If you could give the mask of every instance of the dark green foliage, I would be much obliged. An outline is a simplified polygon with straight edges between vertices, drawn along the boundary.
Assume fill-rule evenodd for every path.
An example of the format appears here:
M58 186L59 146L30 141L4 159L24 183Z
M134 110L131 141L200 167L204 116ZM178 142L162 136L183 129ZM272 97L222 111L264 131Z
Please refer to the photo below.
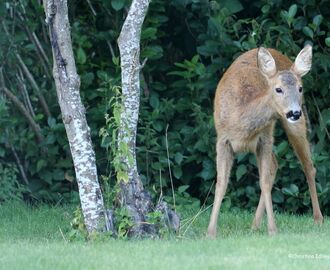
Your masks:
M15 165L3 163L4 164L0 164L0 201L1 202L9 200L22 200L23 198L23 194L27 191L25 187L20 183L17 181L18 171Z
M262 45L278 49L293 59L306 42L313 44L313 69L304 79L304 97L310 120L310 139L312 143L313 157L317 172L317 186L322 211L329 214L330 136L328 130L330 123L329 77L330 61L330 5L325 1L301 0L297 1L263 0L254 1L240 0L216 1L194 0L152 0L143 29L141 59L149 58L142 72L141 107L137 142L138 164L143 182L157 200L161 191L168 201L172 201L171 176L174 183L177 205L199 204L199 199L202 203L211 189L206 203L211 203L216 174L215 161L215 133L213 125L213 100L216 86L223 73L236 57L245 51ZM14 145L28 176L28 197L42 200L59 201L76 200L76 187L70 154L58 107L52 78L46 74L35 45L28 38L24 24L36 33L50 61L50 45L47 37L43 11L36 1L21 1L23 5L12 3L8 6L0 4L0 15L10 31L11 37L0 35L0 61L4 71L7 87L24 101L16 75L20 73L14 51L19 53L35 78L50 107L52 117L47 119L39 104L36 93L25 78L25 83L34 109L35 121L40 125L45 141L39 145L35 141L35 137L25 120L12 103L1 95L0 112L0 159L8 165L17 162L7 144ZM110 151L114 146L112 125L105 121L113 117L111 102L115 93L113 89L120 84L119 54L116 43L130 1L90 0L96 16L86 0L70 2L69 10L71 18L73 43L78 71L81 77L81 94L86 108L98 162L99 174L104 176L104 190L111 190L115 185L115 178ZM307 184L300 166L279 125L275 133L275 151L279 164L279 170L273 192L273 201L277 209L295 212L303 212L311 208ZM253 156L249 154L239 154L236 159L224 207L232 205L248 208L255 207L259 198L258 174ZM12 17L11 9L24 14L25 22L17 15ZM18 171L10 165L19 179ZM46 65L50 75L51 68Z

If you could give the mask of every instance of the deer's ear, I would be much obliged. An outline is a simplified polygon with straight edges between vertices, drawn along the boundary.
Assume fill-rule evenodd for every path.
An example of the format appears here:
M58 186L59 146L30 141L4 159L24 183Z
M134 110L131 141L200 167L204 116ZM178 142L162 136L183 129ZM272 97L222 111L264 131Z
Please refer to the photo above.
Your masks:
M294 72L301 77L308 73L310 71L312 63L312 46L310 45L306 45L300 52L296 58L294 63L292 67L291 68L293 72Z
M258 50L258 64L260 71L268 77L271 77L275 75L276 73L276 66L274 58L272 56L268 50L263 47L260 47Z

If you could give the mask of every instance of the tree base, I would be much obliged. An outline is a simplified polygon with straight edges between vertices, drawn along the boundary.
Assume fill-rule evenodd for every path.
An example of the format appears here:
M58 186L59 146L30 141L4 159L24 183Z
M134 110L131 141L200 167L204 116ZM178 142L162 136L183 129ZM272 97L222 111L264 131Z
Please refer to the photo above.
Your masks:
M162 232L166 231L176 233L179 231L180 223L180 218L178 214L169 207L167 203L162 200L159 201L157 205L153 204L150 193L144 190L140 192L131 193L130 201L126 199L121 201L119 208L124 209L128 216L131 222L131 226L128 226L126 236L133 238L157 238L161 237ZM119 237L121 233L118 228L124 225L120 224L122 217L116 215L116 211L109 209L106 212L107 221L106 230L111 232L115 237ZM150 221L150 216L156 213L156 222Z

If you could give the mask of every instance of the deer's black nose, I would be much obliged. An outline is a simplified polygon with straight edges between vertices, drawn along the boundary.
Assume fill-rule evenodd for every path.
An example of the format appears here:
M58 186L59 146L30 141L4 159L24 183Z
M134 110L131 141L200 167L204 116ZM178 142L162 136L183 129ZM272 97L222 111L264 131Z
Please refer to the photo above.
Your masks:
M294 114L293 115L296 121L297 120L301 117L302 112L301 114L301 111L296 111L292 113Z
M291 111L293 110L289 111L286 115L286 117L290 119L295 121L297 120L301 117L302 113L301 111Z

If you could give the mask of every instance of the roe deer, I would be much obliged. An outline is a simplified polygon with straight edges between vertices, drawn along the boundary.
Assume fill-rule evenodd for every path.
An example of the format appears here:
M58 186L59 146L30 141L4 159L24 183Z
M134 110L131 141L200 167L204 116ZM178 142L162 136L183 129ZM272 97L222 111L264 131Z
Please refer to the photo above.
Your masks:
M315 177L316 171L311 160L310 148L306 136L306 127L305 118L302 112L302 77L310 71L312 59L312 47L308 44L300 52L295 60L294 64L285 56L276 50L261 48L248 51L236 59L226 72L218 84L214 104L214 118L217 135L216 151L217 179L214 203L208 228L208 235L212 238L216 236L216 229L219 210L226 191L235 152L252 152L256 155L259 172L261 193L259 202L252 225L252 229L259 229L265 208L267 213L268 227L268 233L273 236L277 231L274 219L271 192L277 169L277 160L272 152L273 140L273 133L276 120L279 119L300 161L308 183L312 204L315 223L323 223L323 217L319 207L315 183Z

